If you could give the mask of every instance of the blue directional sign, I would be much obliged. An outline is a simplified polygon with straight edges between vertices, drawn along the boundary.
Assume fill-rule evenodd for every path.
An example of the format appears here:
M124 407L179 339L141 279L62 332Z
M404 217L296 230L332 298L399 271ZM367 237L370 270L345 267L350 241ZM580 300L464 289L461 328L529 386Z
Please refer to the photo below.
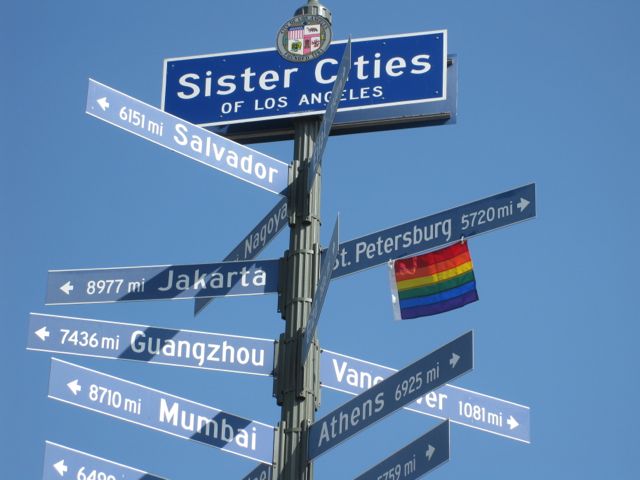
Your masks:
M277 292L279 264L278 260L227 262L208 264L184 265L144 266L113 268L62 270L50 270L48 276L46 304L104 303L108 302L165 299L183 299L201 297L253 295Z
M288 185L288 165L278 160L199 127L90 79L86 109L86 113L201 163L277 194L284 193Z
M499 228L533 218L536 214L535 195L535 184L531 184L505 192L400 225L362 237L342 243L332 278L338 277L385 263L389 260L404 257L432 249Z
M314 423L310 428L308 450L310 461L355 434L414 400L473 368L473 332L468 332L387 378L341 406Z
M310 191L313 184L319 167L322 161L322 157L324 152L329 134L337 111L338 105L351 68L351 39L349 39L345 48L339 67L336 79L331 92L331 96L317 134L313 152L309 164L309 171L307 177L307 191Z
M455 423L521 442L530 443L530 409L526 406L448 384L421 396L403 408L407 410L441 419L449 419ZM322 387L355 395L359 394L377 384L398 370L322 349L320 360L320 379Z
M346 41L338 41L333 43L324 55L313 61L293 64L280 57L275 48L167 59L164 64L163 101L161 106L164 110L201 126L212 126L306 115L320 115L325 109ZM447 30L433 31L353 40L352 72L341 97L340 111L348 111L390 107L443 100L447 98L446 86Z
M249 473L249 474L242 478L242 480L271 480L272 476L273 466L265 464L261 464Z
M260 422L249 420L173 395L53 358L51 366L49 389L49 398L73 405L182 438L188 439L216 447L228 452L268 464L272 464L274 428Z
M56 480L65 479L74 480L79 479L114 480L166 480L161 477L153 475L141 470L98 457L84 452L47 441L46 443L43 474L43 480Z
M449 460L450 450L450 429L449 422L445 421L419 438L412 442L377 465L356 478L355 480L415 480Z
M224 259L225 262L230 261L252 260L273 240L288 223L287 206L287 198L283 196L271 211L253 228ZM204 309L213 299L213 296L208 298L196 298L195 302L194 311L196 315Z
M274 340L218 334L187 330L179 330L140 325L61 316L31 313L29 319L29 331L27 349L31 350L93 357L130 360L174 366L260 375L271 375L273 371Z
M305 362L312 342L314 337L322 308L328 289L331 278L331 274L338 250L339 244L339 217L335 223L330 243L326 253L323 257L320 272L318 283L314 296L307 323L304 336L302 354L302 363Z

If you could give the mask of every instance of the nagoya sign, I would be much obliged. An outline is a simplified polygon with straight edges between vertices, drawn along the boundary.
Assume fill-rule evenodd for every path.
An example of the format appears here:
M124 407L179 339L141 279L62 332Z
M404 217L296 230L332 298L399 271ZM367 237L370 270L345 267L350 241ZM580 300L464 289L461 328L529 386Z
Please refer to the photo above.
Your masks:
M199 442L264 463L272 464L274 427L259 422L246 419L170 394L53 358L51 366L49 390L49 398L179 437Z
M229 261L250 260L255 258L279 233L288 224L287 205L287 197L282 197L276 205L237 245L224 259L225 262ZM195 299L194 314L198 314L212 301L213 297Z
M188 57L165 59L162 108L166 111L200 126L213 126L324 113L344 48L344 40L332 44L324 55L317 59L305 63L293 64L283 59L274 48ZM446 100L447 31L433 31L353 40L352 72L341 97L340 112Z

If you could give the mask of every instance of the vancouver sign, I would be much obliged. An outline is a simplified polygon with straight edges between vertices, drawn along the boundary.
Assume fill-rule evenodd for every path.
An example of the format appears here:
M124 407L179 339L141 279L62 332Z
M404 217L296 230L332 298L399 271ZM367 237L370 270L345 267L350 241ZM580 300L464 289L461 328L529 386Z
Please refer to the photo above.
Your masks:
M43 480L57 480L64 478L84 480L166 480L135 468L124 465L77 450L47 441L45 450Z
M473 332L470 331L427 355L385 379L344 404L311 425L309 433L309 459L312 460L360 431L422 396L437 388L452 379L473 369Z

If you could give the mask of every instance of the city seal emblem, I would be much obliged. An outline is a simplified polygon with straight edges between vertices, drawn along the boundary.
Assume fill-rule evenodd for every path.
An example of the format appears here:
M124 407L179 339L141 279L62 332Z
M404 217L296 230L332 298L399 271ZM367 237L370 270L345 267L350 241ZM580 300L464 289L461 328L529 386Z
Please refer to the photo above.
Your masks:
M304 14L293 17L282 26L278 32L277 37L277 50L282 57L292 62L305 62L316 59L326 52L331 42L331 25L327 19L319 15Z

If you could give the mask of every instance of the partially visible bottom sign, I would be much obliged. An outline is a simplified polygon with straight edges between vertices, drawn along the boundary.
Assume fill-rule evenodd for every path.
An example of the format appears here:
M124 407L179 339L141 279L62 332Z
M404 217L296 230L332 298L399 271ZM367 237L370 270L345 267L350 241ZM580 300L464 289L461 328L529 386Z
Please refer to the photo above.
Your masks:
M272 476L273 466L265 464L261 464L249 473L249 474L242 478L242 480L271 480Z
M427 433L406 446L377 465L355 479L356 480L413 480L418 478L440 465L448 461L450 453L449 421L445 421Z
M157 477L141 470L116 463L96 456L47 441L46 444L43 475L43 480L57 480L61 478L78 479L86 479L93 478L101 480L166 480L161 477Z

